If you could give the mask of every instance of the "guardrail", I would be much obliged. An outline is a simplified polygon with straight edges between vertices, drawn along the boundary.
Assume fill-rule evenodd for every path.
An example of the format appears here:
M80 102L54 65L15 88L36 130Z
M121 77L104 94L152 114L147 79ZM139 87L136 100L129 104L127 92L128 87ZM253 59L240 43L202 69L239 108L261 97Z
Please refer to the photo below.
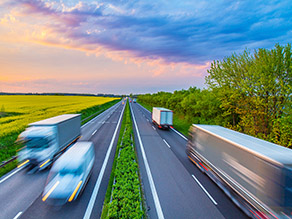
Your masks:
M17 156L13 156L13 157L6 161L3 161L1 165L0 164L0 168L1 168L5 166L13 161L17 159Z

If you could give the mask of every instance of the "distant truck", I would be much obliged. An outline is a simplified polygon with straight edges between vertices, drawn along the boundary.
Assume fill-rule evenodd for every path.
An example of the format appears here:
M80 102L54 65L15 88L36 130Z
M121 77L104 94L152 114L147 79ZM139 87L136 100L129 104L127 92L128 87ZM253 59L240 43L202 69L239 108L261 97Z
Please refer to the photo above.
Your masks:
M78 141L63 154L53 165L48 176L46 184L43 193L42 197L42 201L50 205L62 205L75 200L79 197L82 191L85 187L87 183L92 172L93 167L95 158L94 146L92 142L88 142Z
M210 125L201 125L193 124L190 129L190 138L186 149L189 159L198 166L200 170L207 174L246 214L252 218L290 218L292 209L292 150L254 137L231 130L220 126Z
M38 167L40 170L45 168L59 156L68 146L74 142L79 138L81 133L80 129L81 123L81 114L66 114L62 115L43 120L29 124L29 127L23 132L19 136L17 141L25 146L19 151L18 155L18 159L21 163L19 166L26 164L34 167Z
M152 114L152 122L158 126L159 128L168 129L169 129L169 127L173 125L173 112L171 110L164 108L157 107L153 107Z

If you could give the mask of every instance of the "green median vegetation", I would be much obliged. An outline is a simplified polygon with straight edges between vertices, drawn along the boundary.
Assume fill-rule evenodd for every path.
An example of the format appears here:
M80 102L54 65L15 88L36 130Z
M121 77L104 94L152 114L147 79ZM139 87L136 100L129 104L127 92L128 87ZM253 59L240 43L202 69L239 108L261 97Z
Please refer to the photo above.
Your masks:
M137 218L141 219L145 214L142 198L142 192L139 177L139 167L137 162L137 158L135 150L135 146L133 138L133 134L132 123L130 113L129 104L127 103L122 124L114 162L110 179L105 199L104 204L103 210L101 218L112 218L110 219L119 218Z

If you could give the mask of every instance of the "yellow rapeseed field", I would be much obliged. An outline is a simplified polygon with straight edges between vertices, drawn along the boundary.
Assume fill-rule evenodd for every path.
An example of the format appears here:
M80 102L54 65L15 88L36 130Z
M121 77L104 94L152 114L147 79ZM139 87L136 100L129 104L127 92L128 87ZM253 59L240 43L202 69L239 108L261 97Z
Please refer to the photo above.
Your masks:
M0 95L0 143L2 137L14 133L22 131L28 124L37 121L51 117L63 114L80 112L82 110L96 105L100 105L118 98L99 97L81 96L52 96L20 95Z

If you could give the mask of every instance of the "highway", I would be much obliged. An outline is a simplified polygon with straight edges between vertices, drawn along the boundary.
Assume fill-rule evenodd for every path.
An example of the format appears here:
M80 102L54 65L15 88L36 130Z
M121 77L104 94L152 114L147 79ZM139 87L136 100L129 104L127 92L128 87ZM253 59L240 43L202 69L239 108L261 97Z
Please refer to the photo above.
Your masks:
M78 141L92 141L95 146L95 161L92 174L80 198L73 202L60 207L49 206L41 200L44 187L49 170L33 173L25 168L16 169L7 174L0 179L0 218L6 219L21 218L99 218L101 214L104 199L111 171L121 121L124 108L121 101L81 127L81 132L82 137Z
M131 110L134 121L134 131L140 169L149 217L152 219L159 218L238 218L247 218L243 212L233 203L213 181L199 170L188 158L185 151L186 147L187 139L174 129L168 130L160 130L152 124L151 113L147 110L137 103L131 103Z
M158 129L151 123L151 113L137 103L130 103L131 110L134 121L134 131L143 189L145 194L148 215L150 219L163 218L247 218L234 204L208 177L199 171L195 165L188 160L185 151L187 139L174 129L167 131ZM78 141L92 141L95 146L96 157L91 177L81 196L75 201L60 207L49 206L41 200L44 187L49 170L33 173L25 168L16 169L0 178L0 219L35 218L100 218L104 199L110 175L121 122L124 105L120 102L81 127L82 138Z

